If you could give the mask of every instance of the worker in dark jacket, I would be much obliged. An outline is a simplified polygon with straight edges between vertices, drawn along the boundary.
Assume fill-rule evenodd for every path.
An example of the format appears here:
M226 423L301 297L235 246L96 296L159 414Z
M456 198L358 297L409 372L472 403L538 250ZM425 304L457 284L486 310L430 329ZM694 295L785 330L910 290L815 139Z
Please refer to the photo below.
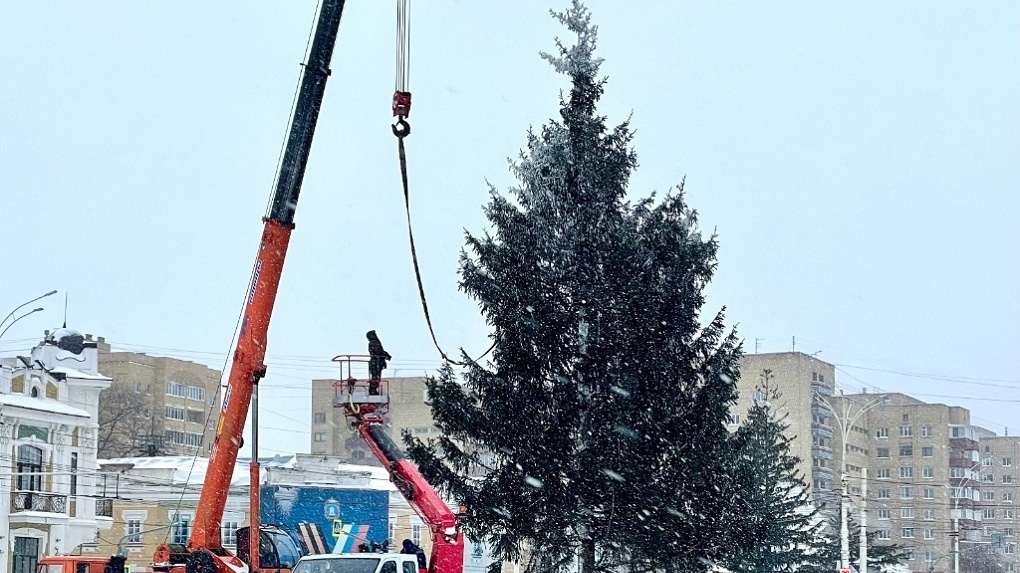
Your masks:
M418 561L419 569L422 570L427 570L426 561L426 557L423 550L409 539L404 539L402 543L402 548L400 552L402 554L416 555Z
M390 354L385 351L379 338L374 330L369 330L366 335L368 340L369 366L369 395L377 395L382 372L386 367L387 361L391 360Z

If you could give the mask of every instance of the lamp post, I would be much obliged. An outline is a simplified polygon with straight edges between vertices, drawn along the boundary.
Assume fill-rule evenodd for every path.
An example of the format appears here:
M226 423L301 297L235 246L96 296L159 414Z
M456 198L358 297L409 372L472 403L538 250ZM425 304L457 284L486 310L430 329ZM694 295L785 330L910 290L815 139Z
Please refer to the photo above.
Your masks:
M951 517L951 528L950 535L952 539L953 573L959 573L959 556L961 552L959 547L960 539L959 521L962 516L959 509L959 496L966 488L968 483L972 481L971 477L975 471L983 465L980 461L967 470L966 474L957 486L948 485L953 498L953 514ZM970 511L974 511L972 502ZM958 492L954 492L953 489L958 489Z
M840 461L841 489L841 501L840 506L841 524L840 529L841 551L840 558L842 570L850 570L848 513L849 507L848 475L846 468L846 454L848 447L849 436L855 423L868 411L889 401L888 396L881 395L861 405L845 398L841 400L842 409L838 410L823 394L815 392L816 398L830 411L837 422L841 433L842 443ZM859 573L867 573L866 537L862 534L862 541Z
M36 301L57 293L57 290L51 290L51 291L25 302L14 308L0 323L0 328L20 309ZM0 332L0 338L17 321L35 312L45 310L41 307L39 307L19 316L12 321Z
M19 316L9 323L0 333L0 338L17 322L23 318L36 312L44 310L42 307L38 307Z

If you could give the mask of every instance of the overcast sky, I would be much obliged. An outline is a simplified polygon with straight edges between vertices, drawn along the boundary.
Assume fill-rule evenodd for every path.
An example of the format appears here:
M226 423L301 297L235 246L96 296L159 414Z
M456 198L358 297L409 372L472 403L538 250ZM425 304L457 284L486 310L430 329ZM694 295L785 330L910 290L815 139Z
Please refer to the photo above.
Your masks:
M665 191L686 177L689 202L721 243L718 273L708 290L708 314L723 305L751 353L800 350L835 364L840 388L907 392L926 400L970 407L973 422L1002 433L1020 406L1020 62L1020 2L630 2L591 0L608 86L600 109L613 125L631 116L640 166L630 185L633 198ZM0 339L0 355L23 353L63 319L63 294L68 293L67 326L107 338L117 349L180 357L222 368L244 297L316 2L40 2L11 0L0 5L0 253L5 261L0 314L52 288L61 291ZM393 87L395 10L392 2L349 0L344 15L269 337L269 374L262 386L263 454L309 450L310 379L335 376L328 359L339 353L365 353L365 331L375 329L394 358L389 375L408 376L432 372L441 364L424 321L412 270L389 109ZM482 353L489 345L477 306L456 289L457 260L464 233L484 231L488 181L502 189L513 183L506 161L524 146L526 130L556 116L558 92L568 83L537 55L566 33L546 12L567 2L412 1L410 83L414 96L408 152L413 222L425 287L438 339L447 352Z

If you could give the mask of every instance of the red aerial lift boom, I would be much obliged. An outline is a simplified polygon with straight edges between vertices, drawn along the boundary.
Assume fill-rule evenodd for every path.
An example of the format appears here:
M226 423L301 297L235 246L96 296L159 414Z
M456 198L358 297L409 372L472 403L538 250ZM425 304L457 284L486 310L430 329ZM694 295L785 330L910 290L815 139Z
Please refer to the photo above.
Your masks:
M351 365L361 362L368 362L370 356L354 355L339 355L332 360L341 365L341 379L335 383L335 406L344 408L347 421L358 433L381 464L386 467L393 482L411 507L429 527L433 542L428 567L429 573L463 573L464 539L458 523L458 515L451 511L432 486L426 481L412 461L406 458L403 451L384 431L385 415L388 410L389 395L387 383L380 384L374 394L368 380L358 380L351 375Z

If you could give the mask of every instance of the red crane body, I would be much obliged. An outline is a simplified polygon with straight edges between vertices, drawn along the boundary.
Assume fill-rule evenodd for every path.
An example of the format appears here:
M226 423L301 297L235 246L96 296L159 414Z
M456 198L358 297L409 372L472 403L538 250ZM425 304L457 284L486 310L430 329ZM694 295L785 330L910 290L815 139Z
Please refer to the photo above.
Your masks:
M268 331L291 234L294 224L294 216L327 80L330 74L329 68L345 0L322 0L290 121L288 137L277 175L272 201L264 222L264 229L250 283L245 298L241 323L207 469L187 547L161 545L154 556L153 568L162 571L183 569L188 573L236 573L247 568L243 561L223 548L220 533L221 523L254 388L266 372L265 359ZM271 534L268 529L250 538L252 568L276 571L290 568L279 562L279 553L274 563L266 564L258 542ZM282 531L278 531L280 543L294 543ZM269 547L262 548L271 552L277 548L271 537Z

